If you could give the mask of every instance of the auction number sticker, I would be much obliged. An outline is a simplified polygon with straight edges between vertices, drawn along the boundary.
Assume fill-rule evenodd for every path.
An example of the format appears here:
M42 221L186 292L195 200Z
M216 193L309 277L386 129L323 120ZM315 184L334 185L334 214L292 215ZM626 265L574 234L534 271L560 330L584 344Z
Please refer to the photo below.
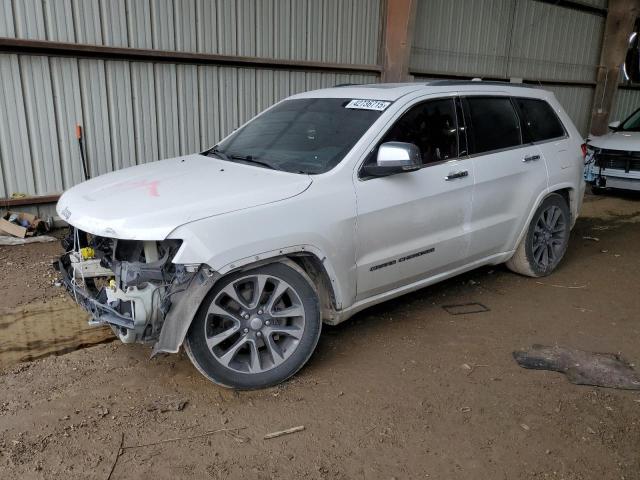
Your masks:
M389 101L385 101L365 99L352 99L344 108L354 109L358 109L379 111L383 111L392 103Z

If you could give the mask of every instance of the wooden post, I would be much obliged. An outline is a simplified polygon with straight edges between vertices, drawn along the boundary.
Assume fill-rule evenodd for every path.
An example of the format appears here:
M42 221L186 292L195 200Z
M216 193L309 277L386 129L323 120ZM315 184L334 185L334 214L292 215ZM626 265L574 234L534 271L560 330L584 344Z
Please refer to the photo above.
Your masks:
M383 42L384 62L382 77L382 82L401 82L409 80L409 65L410 53L413 36L417 0L387 0Z
M625 60L630 35L633 29L636 18L640 15L640 0L609 0L608 9L599 65L597 73L597 82L593 102L590 132L594 135L602 135L607 133L614 97L618 87L621 66Z

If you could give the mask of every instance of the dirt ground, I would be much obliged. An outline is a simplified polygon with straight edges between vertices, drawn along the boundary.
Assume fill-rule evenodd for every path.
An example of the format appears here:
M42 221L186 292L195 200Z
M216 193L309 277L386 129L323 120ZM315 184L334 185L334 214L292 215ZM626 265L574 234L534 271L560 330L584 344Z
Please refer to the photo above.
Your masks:
M624 354L632 362L640 363L640 282L640 196L589 197L572 237L568 253L558 272L544 279L523 278L498 267L484 268L364 311L340 327L325 327L315 356L294 379L279 387L255 392L235 392L207 383L181 354L149 360L150 348L109 343L6 368L0 375L0 478L68 479L283 478L332 479L640 479L640 392L572 385L559 373L519 369L510 352L537 343ZM442 305L481 302L490 312L453 316ZM30 301L44 294L22 291L7 294L5 275L1 303ZM266 433L302 425L303 431L265 441ZM0 265L13 259L11 251L0 250ZM46 246L32 249L47 258ZM33 273L27 267L23 283Z

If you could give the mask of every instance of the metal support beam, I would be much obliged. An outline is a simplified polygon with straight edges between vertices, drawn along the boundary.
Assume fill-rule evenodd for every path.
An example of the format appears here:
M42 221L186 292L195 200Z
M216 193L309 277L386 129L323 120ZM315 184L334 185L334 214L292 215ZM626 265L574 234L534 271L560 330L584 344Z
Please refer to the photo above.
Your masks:
M382 69L377 65L363 65L294 60L196 53L189 52L131 48L69 43L35 40L30 40L0 37L0 52L36 55L44 55L83 58L93 58L153 62L224 65L228 66L292 70L338 72L359 73L380 73Z
M602 135L607 133L609 120L614 98L617 91L621 66L624 62L628 46L628 39L633 30L634 23L640 12L640 0L609 0L608 9L600 59L597 75L597 82L594 97L591 120L591 135Z
M382 82L400 82L409 80L409 64L414 25L415 21L417 0L387 0L384 30L384 41L383 45L384 59L384 63L382 77Z

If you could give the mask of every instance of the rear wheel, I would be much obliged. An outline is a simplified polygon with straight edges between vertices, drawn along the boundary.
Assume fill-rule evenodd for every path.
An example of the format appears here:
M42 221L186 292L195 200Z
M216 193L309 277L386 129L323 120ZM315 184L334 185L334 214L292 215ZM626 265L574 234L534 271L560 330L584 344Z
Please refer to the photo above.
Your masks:
M224 386L240 389L255 389L274 385L285 380L298 371L308 361L316 346L322 328L317 294L312 284L303 272L283 263L275 263L244 272L236 273L220 280L205 299L189 330L185 343L185 348L191 360L201 373L214 382Z
M509 269L520 274L533 277L546 276L553 272L563 257L568 245L570 230L570 210L565 200L560 194L550 194L542 203L536 211L530 223L526 233L513 256L506 264Z

